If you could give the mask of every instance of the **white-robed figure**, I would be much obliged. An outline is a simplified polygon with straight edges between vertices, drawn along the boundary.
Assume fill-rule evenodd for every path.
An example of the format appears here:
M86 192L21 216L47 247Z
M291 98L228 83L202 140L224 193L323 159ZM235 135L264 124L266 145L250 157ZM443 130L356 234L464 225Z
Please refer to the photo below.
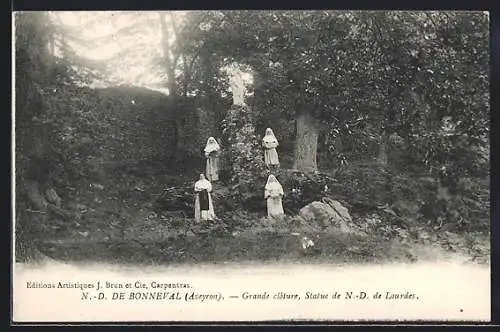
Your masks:
M200 179L196 182L194 186L195 196L195 221L207 220L211 220L215 219L215 215L211 196L212 186L210 182L205 178L204 174L200 174Z
M267 128L265 132L265 136L263 137L262 144L264 148L264 159L267 166L274 165L276 166L279 165L279 161L278 156L276 149L279 144L271 128Z
M274 175L270 174L268 178L265 188L265 192L264 196L267 201L267 207L268 217L275 217L279 216L284 215L284 212L282 204L282 198L284 194L283 188Z
M245 106L245 91L246 93L245 83L243 79L243 73L239 70L235 70L231 76L230 77L230 81L231 89L233 96L233 105L244 106Z
M204 150L206 159L207 157L206 166L206 176L209 181L215 181L219 180L219 157L220 147L218 143L214 137L210 137L207 141L206 146Z

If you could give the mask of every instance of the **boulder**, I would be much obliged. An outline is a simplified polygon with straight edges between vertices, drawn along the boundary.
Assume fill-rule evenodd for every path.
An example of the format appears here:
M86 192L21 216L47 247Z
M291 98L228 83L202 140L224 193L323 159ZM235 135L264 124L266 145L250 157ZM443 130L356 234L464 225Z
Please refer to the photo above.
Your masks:
M331 205L327 203L315 201L303 207L299 212L299 216L305 220L308 224L315 224L324 229L330 228L335 229L343 233L359 233L351 223L352 219L347 209L342 204L337 201L331 201Z
M349 213L348 209L345 207L339 202L335 200L329 200L325 202L327 203L341 216L344 221L348 222L352 222L352 218Z
M332 221L335 219L339 219L340 217L331 206L325 203L315 201L300 209L299 215L309 223L313 223L317 224L322 228L326 228L331 225Z

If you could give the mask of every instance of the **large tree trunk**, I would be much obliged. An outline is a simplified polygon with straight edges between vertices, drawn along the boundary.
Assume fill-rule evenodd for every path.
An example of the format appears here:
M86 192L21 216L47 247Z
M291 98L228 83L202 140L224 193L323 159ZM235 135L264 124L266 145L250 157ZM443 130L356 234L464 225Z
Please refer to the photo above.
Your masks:
M47 110L43 102L42 94L36 83L39 78L45 79L53 60L47 46L47 31L44 25L47 19L46 13L22 13L17 17L16 28L16 80L15 157L16 180L15 223L15 255L16 261L28 261L38 259L42 256L36 248L36 240L41 239L43 227L46 222L48 204L44 197L42 188L47 185L50 175L50 162L53 157L50 140L51 128L44 124L37 124L33 117L43 115Z
M227 114L227 110L218 106L218 93L215 88L216 86L215 80L216 72L215 64L213 63L213 59L210 53L206 49L202 49L200 53L200 59L203 66L203 74L202 72L203 86L207 99L206 108L211 117L213 117L215 123L213 128L210 128L219 136L222 132L222 122Z
M317 159L318 131L318 123L308 111L300 113L296 120L296 136L295 147L294 170L302 172L312 172L317 170Z
M167 75L167 86L169 95L174 106L173 140L172 149L169 157L173 160L177 159L180 148L181 139L180 134L180 126L178 118L180 116L178 104L179 100L179 93L175 75L175 71L180 54L172 51L171 46L168 41L169 37L169 33L166 22L167 18L166 13L161 12L159 16L162 48L163 52L163 58L165 66L165 71ZM177 34L174 16L169 15L169 17L173 33Z
M167 76L167 86L169 90L169 95L173 97L177 96L177 89L175 77L175 70L177 63L180 54L173 54L168 40L169 36L169 32L167 30L166 18L166 14L162 12L163 13L159 13L160 30L163 55L163 60L165 65L165 69ZM170 16L171 21L173 16Z
M35 240L40 238L41 234L41 230L46 221L47 215L47 203L41 192L39 183L35 180L22 180L22 177L16 177L16 198L15 243L14 256L16 262L26 262L39 260L42 256L36 247Z

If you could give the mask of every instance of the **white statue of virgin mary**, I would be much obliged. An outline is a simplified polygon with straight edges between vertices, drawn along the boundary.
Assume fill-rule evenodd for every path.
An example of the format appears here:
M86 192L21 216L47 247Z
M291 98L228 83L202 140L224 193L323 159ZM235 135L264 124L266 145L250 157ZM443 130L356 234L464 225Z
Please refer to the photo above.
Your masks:
M242 73L238 70L237 69L230 78L230 83L233 96L233 105L245 106L244 98L246 89L245 88L245 84L243 80Z

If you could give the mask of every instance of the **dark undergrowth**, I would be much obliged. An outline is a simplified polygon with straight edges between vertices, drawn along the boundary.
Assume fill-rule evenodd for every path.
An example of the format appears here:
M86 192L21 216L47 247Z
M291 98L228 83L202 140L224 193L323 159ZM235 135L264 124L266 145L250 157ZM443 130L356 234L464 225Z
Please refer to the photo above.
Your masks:
M210 223L196 224L192 218L193 197L191 191L195 178L179 174L167 175L160 172L154 167L141 166L141 172L117 171L113 177L82 179L71 187L59 191L65 207L73 216L65 220L55 217L50 217L40 230L36 245L39 251L50 258L63 261L96 261L112 263L148 264L177 263L217 263L255 261L267 262L284 261L335 263L380 262L416 262L424 260L441 260L451 255L462 256L466 262L489 263L489 232L480 229L464 231L434 222L423 222L402 209L410 204L402 197L396 204L380 206L365 198L375 194L367 190L359 200L345 188L329 194L349 207L352 217L352 228L359 231L357 235L341 233L334 228L323 229L315 226L298 223L293 211L281 220L268 220L265 216L265 210L250 212L226 204L227 188L222 184L215 184L214 198L218 220ZM180 195L177 201L183 203L164 209L158 209L157 202L168 188L176 188L167 195ZM311 239L314 245L304 250L302 245L304 238Z

